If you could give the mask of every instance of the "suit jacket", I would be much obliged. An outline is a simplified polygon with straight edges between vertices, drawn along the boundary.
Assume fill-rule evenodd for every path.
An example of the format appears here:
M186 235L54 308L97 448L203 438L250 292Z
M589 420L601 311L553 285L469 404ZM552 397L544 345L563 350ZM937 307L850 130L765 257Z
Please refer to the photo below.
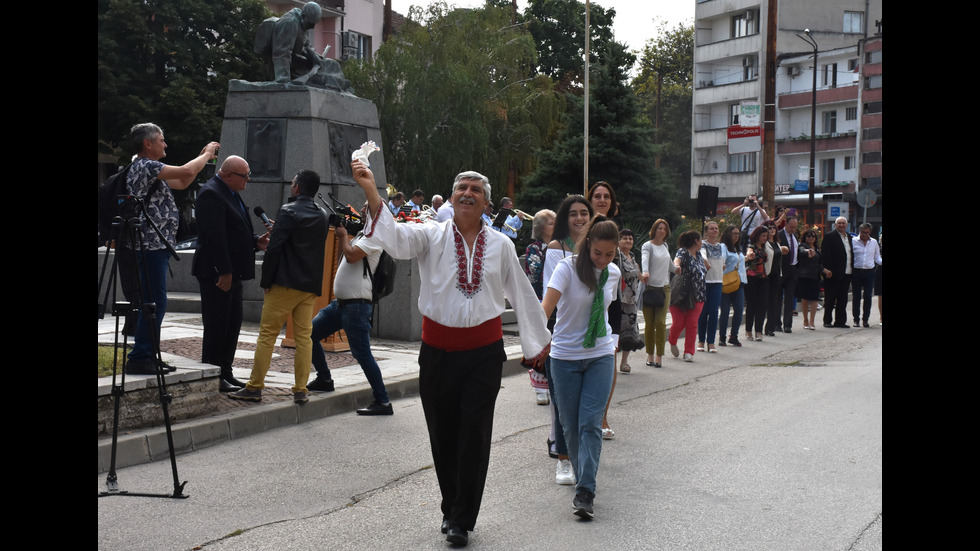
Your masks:
M198 242L192 265L192 275L203 278L216 277L221 274L232 273L234 280L249 280L255 278L255 256L257 237L253 232L253 226L246 207L239 197L231 191L225 183L215 176L201 188L195 206L198 230Z
M833 232L824 236L821 251L823 267L831 271L832 277L827 279L835 279L844 275L847 265L847 258L848 252L850 252L852 270L853 268L853 254L850 236L842 240L840 235L835 229Z
M792 257L800 244L800 240L799 237L794 235L795 244L790 243L788 232L785 227L777 233L777 239L780 245L788 247L789 251L788 253L782 256L782 273L784 277L790 275L795 266L791 266ZM797 263L799 263L799 258L797 255Z

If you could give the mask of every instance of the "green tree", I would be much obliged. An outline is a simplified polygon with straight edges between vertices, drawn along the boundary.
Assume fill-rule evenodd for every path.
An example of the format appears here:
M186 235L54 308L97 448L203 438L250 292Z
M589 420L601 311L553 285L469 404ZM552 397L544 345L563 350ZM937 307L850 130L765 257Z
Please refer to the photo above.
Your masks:
M388 181L400 189L423 188L429 193L446 193L454 175L464 170L478 170L490 178L496 189L532 169L533 152L553 135L563 105L560 95L553 93L551 80L535 73L536 55L531 35L521 26L511 24L512 10L489 5L482 9L448 9L445 4L435 4L424 10L414 6L409 16L412 22L379 48L372 62L349 61L343 69L359 94L378 105Z
M614 41L607 44L599 65L593 66L590 78L590 127L589 170L590 184L600 180L608 181L614 188L621 207L623 224L645 232L655 219L666 216L674 207L674 191L663 183L655 167L651 130L641 119L635 95L628 86L626 68L632 65L633 57L622 44ZM569 109L564 119L565 124L553 148L541 152L539 168L523 181L518 203L534 209L547 208L556 209L567 194L583 194L583 98L569 94Z
M584 76L585 4L576 0L530 0L523 14L523 18L537 45L539 71L557 81L559 90L581 87ZM600 55L613 40L613 20L616 13L614 8L606 9L592 2L589 9L590 28L590 64L600 63Z
M648 40L641 54L639 73L632 83L645 119L653 126L655 134L657 165L662 171L663 179L678 191L680 197L690 198L692 103L694 33L693 24L680 23L669 29L666 22L661 20L657 25L656 36Z
M262 0L98 0L98 128L99 152L119 154L121 163L132 155L127 140L130 127L135 123L152 121L164 128L168 143L168 157L174 162L181 163L198 154L206 142L219 139L229 79L269 80L264 63L252 50L255 31L259 23L270 14Z

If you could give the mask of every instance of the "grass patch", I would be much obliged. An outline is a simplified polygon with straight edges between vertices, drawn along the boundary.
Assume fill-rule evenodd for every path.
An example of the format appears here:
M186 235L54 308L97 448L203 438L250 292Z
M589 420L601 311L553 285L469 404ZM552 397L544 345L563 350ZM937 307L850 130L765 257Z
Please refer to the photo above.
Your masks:
M113 372L113 345L98 345L98 377L102 377L111 376ZM115 364L120 368L122 367L123 352L120 346L118 357Z

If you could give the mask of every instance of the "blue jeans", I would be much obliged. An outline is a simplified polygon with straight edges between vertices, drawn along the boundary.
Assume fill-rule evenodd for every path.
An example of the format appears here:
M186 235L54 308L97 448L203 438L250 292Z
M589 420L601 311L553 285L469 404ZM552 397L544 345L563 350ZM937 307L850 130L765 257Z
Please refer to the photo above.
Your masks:
M138 270L141 280L142 290L148 294L143 295L144 302L151 301L156 303L156 322L155 325L144 319L142 308L139 313L133 347L128 357L129 361L149 361L155 359L160 330L167 306L167 276L170 254L166 249L145 251L145 263L144 255L136 251L136 259Z
M372 388L374 399L381 403L389 403L389 398L383 380L381 371L371 351L370 342L371 319L373 311L373 304L353 303L342 305L336 298L313 318L313 328L311 337L313 342L312 363L317 372L317 379L332 379L320 341L330 335L342 329L345 331L352 355L358 362Z
M703 343L714 344L719 314L719 306L721 301L722 289L722 283L706 283L705 301L698 320L698 342Z
M601 423L612 386L615 365L613 354L582 360L562 360L551 357L551 368L557 399L557 405L571 462L576 474L576 491L585 490L595 494L597 473L602 445Z
M724 338L728 326L729 310L734 309L732 320L732 327L729 335L737 335L741 325L744 308L744 290L745 284L741 284L738 290L733 293L725 294L721 294L719 322L719 334Z

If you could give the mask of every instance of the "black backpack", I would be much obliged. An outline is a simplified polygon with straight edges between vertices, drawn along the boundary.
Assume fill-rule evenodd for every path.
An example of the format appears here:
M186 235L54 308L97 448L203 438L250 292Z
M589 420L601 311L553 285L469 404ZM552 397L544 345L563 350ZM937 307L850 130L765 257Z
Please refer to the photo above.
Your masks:
M115 218L120 215L124 201L118 197L130 194L127 185L127 176L132 164L129 165L107 178L101 185L99 189L98 218L99 244L107 244L113 239L112 232L112 225ZM147 198L158 190L161 182L159 179L155 179L147 193Z
M364 273L371 278L372 284L372 302L377 305L380 299L391 294L394 288L396 269L396 265L394 260L386 251L382 251L376 270L372 274L367 257L363 258L364 266Z

